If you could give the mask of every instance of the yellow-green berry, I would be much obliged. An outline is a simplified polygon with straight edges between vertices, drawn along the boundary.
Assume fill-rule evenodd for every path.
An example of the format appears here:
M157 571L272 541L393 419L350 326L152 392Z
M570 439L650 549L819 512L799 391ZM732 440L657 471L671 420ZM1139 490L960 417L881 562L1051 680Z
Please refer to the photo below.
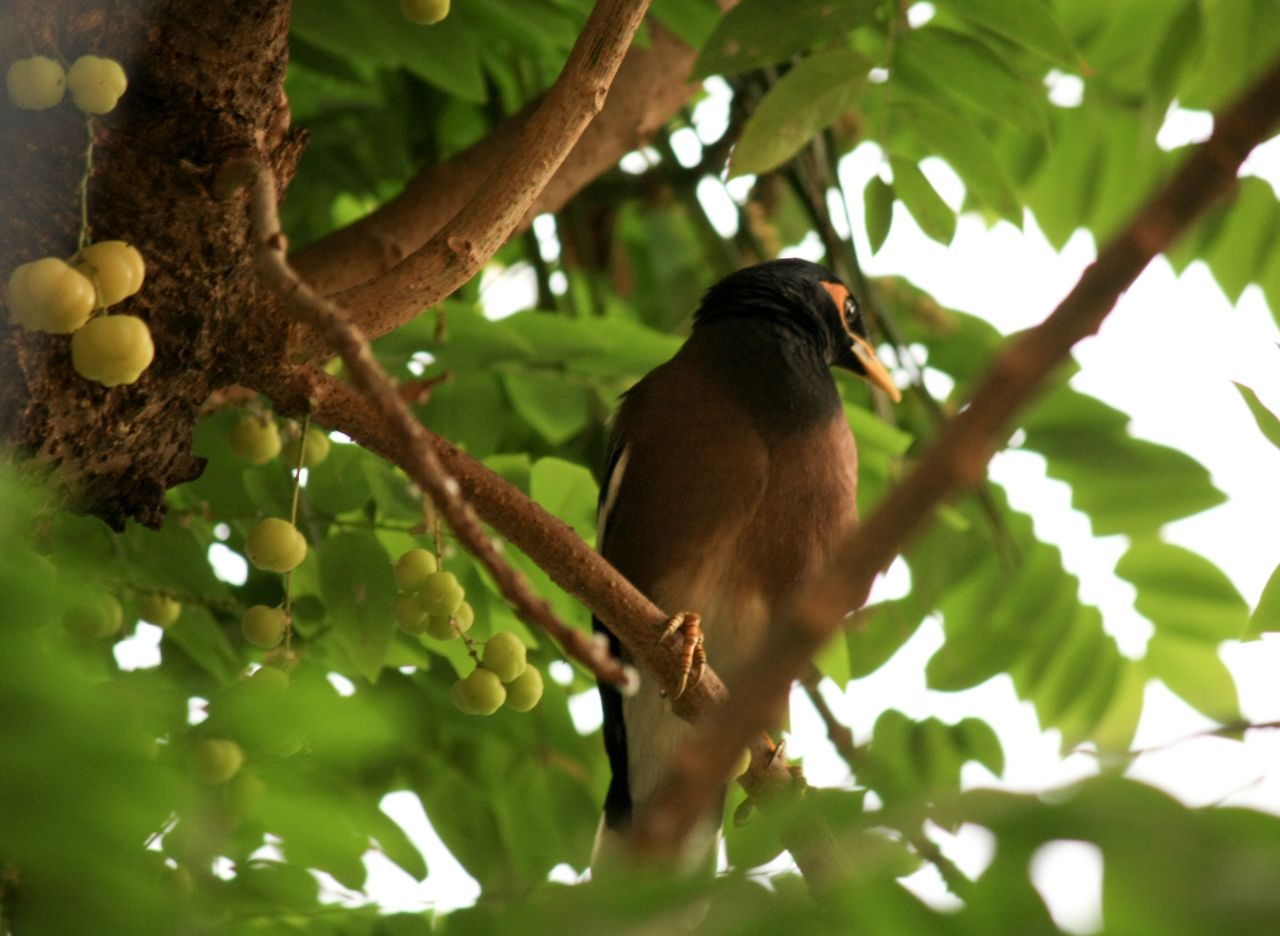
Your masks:
M64 260L54 257L46 257L16 267L10 275L8 282L8 299L11 317L17 323L28 329L58 334L69 334L82 327L88 320L94 309L95 295L92 283L82 274Z
M455 613L465 597L465 591L452 572L438 571L426 576L419 594L419 601L430 616L447 616Z
M262 465L274 458L281 452L282 445L278 427L271 418L261 418L255 415L246 415L239 420L229 433L229 443L233 453L238 457L254 465Z
M306 540L293 524L286 520L272 517L261 520L250 533L246 540L246 554L255 567L271 572L286 573L297 567L305 558L307 551Z
M72 257L71 264L95 284L99 291L99 301L102 306L111 306L139 292L145 278L145 263L140 252L128 243L120 240L109 240L95 243L85 247Z
M138 602L139 614L145 620L161 628L166 628L175 623L182 611L182 604L169 595L162 593L150 593L141 597Z
M421 606L415 594L407 593L398 596L394 599L392 607L393 617L398 627L403 631L412 635L420 635L428 630L428 617L425 611Z
M68 70L66 80L75 106L88 115L99 115L107 113L114 109L119 99L127 90L127 78L121 64L115 59L86 55L77 59Z
M242 631L245 638L250 644L263 649L273 648L282 640L287 628L287 618L282 608L262 605L255 605L248 609L242 619Z
M506 686L507 690L507 698L506 703L509 708L519 712L527 712L537 705L543 695L544 685L540 670L534 666L527 666L523 672Z
M455 684L452 691L453 702L463 711L470 714L489 715L497 711L506 699L507 691L495 674L486 669L478 668Z
M424 25L432 25L444 20L450 11L450 0L400 0L400 5L403 15L413 23Z
M394 574L397 587L402 591L417 591L425 585L428 577L437 571L437 560L431 552L422 548L413 548L401 555L395 564Z
M464 601L459 606L457 611L452 615L432 615L428 617L427 632L436 639L445 640L457 637L469 630L474 621L474 613L470 605Z
M235 776L244 763L244 753L238 744L231 740L210 738L198 741L192 748L191 757L192 766L197 776L204 782L210 785L219 785L225 783Z
M301 457L302 467L309 468L315 467L325 460L330 452L331 443L326 433L314 428L309 428L304 436L291 434L283 449L285 462L291 468L297 467Z
M133 384L153 360L155 351L149 327L141 319L130 315L107 315L91 319L72 335L71 350L73 367L80 375L108 387Z
M502 631L493 635L486 644L483 656L483 664L485 668L495 673L503 683L510 683L525 671L527 664L527 653L525 645L513 632Z
M38 55L16 60L9 66L6 77L7 92L11 102L18 108L29 110L44 110L56 106L63 98L66 85L66 74L60 63L48 57Z
M116 598L108 593L80 603L69 608L63 619L64 624L69 631L78 636L90 640L106 638L119 633L123 626L123 610Z

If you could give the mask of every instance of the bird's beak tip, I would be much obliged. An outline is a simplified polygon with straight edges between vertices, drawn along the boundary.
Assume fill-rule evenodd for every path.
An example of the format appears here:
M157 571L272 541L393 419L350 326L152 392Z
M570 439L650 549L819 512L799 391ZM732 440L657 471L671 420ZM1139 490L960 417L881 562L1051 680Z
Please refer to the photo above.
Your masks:
M869 344L858 336L853 336L852 351L866 371L866 379L875 386L887 394L894 403L901 402L902 394L893 381L888 371L880 361Z

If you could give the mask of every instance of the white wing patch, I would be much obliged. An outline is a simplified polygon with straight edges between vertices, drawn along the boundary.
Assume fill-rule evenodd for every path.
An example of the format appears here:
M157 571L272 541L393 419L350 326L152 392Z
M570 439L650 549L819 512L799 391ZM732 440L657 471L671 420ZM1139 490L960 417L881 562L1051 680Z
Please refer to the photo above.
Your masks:
M616 502L624 474L631 452L631 446L627 445L623 449L613 466L608 478L605 495L601 500L598 511L596 540L597 544L603 544L605 539L605 532L609 515Z

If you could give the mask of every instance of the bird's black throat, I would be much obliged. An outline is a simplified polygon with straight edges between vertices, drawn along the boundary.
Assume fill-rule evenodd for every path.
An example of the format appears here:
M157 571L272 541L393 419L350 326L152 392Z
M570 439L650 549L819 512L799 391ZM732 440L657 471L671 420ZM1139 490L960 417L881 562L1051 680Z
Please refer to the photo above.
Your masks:
M827 362L827 349L813 332L797 325L796 320L762 316L743 316L700 322L681 353L689 355L730 393L765 437L777 437L808 429L833 419L841 410L841 402Z

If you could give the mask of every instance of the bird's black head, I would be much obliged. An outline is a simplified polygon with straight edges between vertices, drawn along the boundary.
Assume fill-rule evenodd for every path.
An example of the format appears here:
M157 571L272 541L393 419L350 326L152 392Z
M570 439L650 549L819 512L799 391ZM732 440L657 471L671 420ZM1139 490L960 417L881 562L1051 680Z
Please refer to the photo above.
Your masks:
M694 319L695 328L711 323L742 318L765 319L814 343L828 365L844 368L862 376L897 400L901 395L868 343L866 327L859 305L849 290L829 269L803 259L781 259L740 270L726 277L707 291Z

